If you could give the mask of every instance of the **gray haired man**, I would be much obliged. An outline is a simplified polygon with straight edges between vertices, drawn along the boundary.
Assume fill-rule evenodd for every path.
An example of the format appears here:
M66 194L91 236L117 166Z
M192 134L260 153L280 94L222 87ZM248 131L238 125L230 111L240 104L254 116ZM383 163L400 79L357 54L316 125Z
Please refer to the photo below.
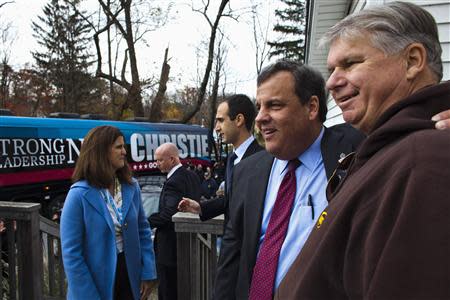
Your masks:
M450 82L439 83L442 77L441 48L435 21L427 11L411 3L393 2L386 5L369 8L346 18L335 25L323 38L331 46L327 62L330 74L327 86L342 111L345 121L369 135L352 158L344 161L340 167L347 174L342 181L330 179L327 191L329 205L321 215L306 243L279 286L274 299L450 299L448 280L450 276L450 228L448 220L450 214L449 187L450 169L449 157L450 131L435 130L431 117L439 112L450 108Z

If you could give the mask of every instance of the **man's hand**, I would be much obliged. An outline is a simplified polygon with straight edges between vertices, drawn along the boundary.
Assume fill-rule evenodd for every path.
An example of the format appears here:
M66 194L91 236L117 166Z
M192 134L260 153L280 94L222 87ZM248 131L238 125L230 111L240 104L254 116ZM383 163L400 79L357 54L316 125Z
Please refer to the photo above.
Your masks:
M449 129L450 127L450 110L447 110L435 115L432 117L432 121L436 121L435 127L438 129Z
M141 294L141 300L147 300L149 297L153 289L154 290L158 284L158 281L156 280L145 280L141 282L140 292Z
M201 212L201 208L198 202L188 198L183 197L181 201L179 202L178 206L178 210L182 212L188 212L196 214L200 214Z

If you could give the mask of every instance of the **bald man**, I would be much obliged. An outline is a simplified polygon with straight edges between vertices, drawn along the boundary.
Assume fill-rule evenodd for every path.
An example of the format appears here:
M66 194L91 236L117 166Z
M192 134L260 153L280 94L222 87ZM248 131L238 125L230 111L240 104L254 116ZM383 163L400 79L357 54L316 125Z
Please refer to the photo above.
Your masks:
M180 162L178 148L173 143L166 143L159 146L155 152L155 157L158 167L163 173L167 173L167 179L162 190L159 201L159 212L153 214L149 217L149 221L152 228L156 228L155 240L154 244L156 257L157 271L159 282L158 295L160 300L177 299L177 259L176 236L172 220L172 216L176 213L178 204L184 196L193 199L200 199L201 193L201 185L198 176L194 173L184 168Z

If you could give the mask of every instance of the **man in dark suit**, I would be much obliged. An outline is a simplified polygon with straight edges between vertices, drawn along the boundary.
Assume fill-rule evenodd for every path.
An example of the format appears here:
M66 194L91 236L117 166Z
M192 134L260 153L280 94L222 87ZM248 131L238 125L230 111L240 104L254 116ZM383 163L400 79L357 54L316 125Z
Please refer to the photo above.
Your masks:
M251 133L256 113L254 105L246 95L241 94L237 94L229 97L219 105L217 110L215 130L221 137L224 143L229 143L233 145L234 149L233 154L229 155L225 177L225 196L220 197L210 200L199 202L184 198L179 205L179 210L185 212L190 212L199 214L202 221L208 220L225 213L225 225L228 218L229 199L228 195L230 191L232 174L235 165L250 156L263 149L254 138Z
M177 255L176 234L174 230L174 225L172 221L172 217L177 211L177 207L183 196L189 197L195 199L199 199L201 194L201 189L200 182L196 174L184 168L180 162L178 149L173 143L166 143L159 146L155 152L155 158L159 169L164 173L168 173L167 178L161 193L159 201L159 211L153 214L149 217L149 221L152 228L156 228L155 241L154 245L156 257L157 272L159 281L158 294L160 300L173 299L177 299Z
M263 136L267 150L256 154L239 164L234 171L233 187L230 204L230 219L227 225L223 239L221 256L219 260L213 299L272 299L274 290L278 285L292 262L300 251L318 217L327 204L325 193L326 182L337 165L338 160L356 149L365 136L346 124L327 128L323 126L327 111L324 81L320 73L309 67L290 61L280 61L265 68L258 77L257 88L257 105L259 112L256 118L256 124Z

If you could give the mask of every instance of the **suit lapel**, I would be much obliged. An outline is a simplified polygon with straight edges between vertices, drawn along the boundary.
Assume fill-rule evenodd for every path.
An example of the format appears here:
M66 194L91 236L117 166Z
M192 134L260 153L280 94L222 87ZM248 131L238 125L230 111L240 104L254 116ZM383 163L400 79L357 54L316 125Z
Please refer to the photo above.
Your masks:
M181 175L182 171L183 173L183 169L184 167L182 166L180 167L176 170L175 171L170 177L170 178L167 179L167 181L172 180L177 176Z
M337 165L337 160L338 162L340 156L344 156L349 153L340 153L340 150L344 150L340 147L339 142L343 137L343 133L341 132L332 131L331 129L325 128L324 136L323 136L321 144L321 151L325 169L327 178L329 179L333 173Z
M255 139L249 146L245 152L242 158L242 160L253 154L259 150L259 148L263 149L261 147Z
M165 204L164 201L161 200L164 199L164 196L166 188L167 183L175 179L175 175L176 177L179 172L183 172L182 171L181 169L184 167L179 167L168 179L167 177L164 183L160 194L159 200L159 204L158 207L160 212Z
M245 230L249 235L249 246L247 249L249 259L253 262L256 260L257 249L261 230L261 224L268 182L274 157L268 153L265 153L258 162L248 179L248 189L247 193L248 200L243 203L247 204L244 210L245 226Z
M84 196L86 200L99 214L103 216L106 222L110 228L113 233L115 233L115 230L113 222L110 214L107 208L105 201L102 196L99 189L92 187L90 187L86 193L85 192Z

